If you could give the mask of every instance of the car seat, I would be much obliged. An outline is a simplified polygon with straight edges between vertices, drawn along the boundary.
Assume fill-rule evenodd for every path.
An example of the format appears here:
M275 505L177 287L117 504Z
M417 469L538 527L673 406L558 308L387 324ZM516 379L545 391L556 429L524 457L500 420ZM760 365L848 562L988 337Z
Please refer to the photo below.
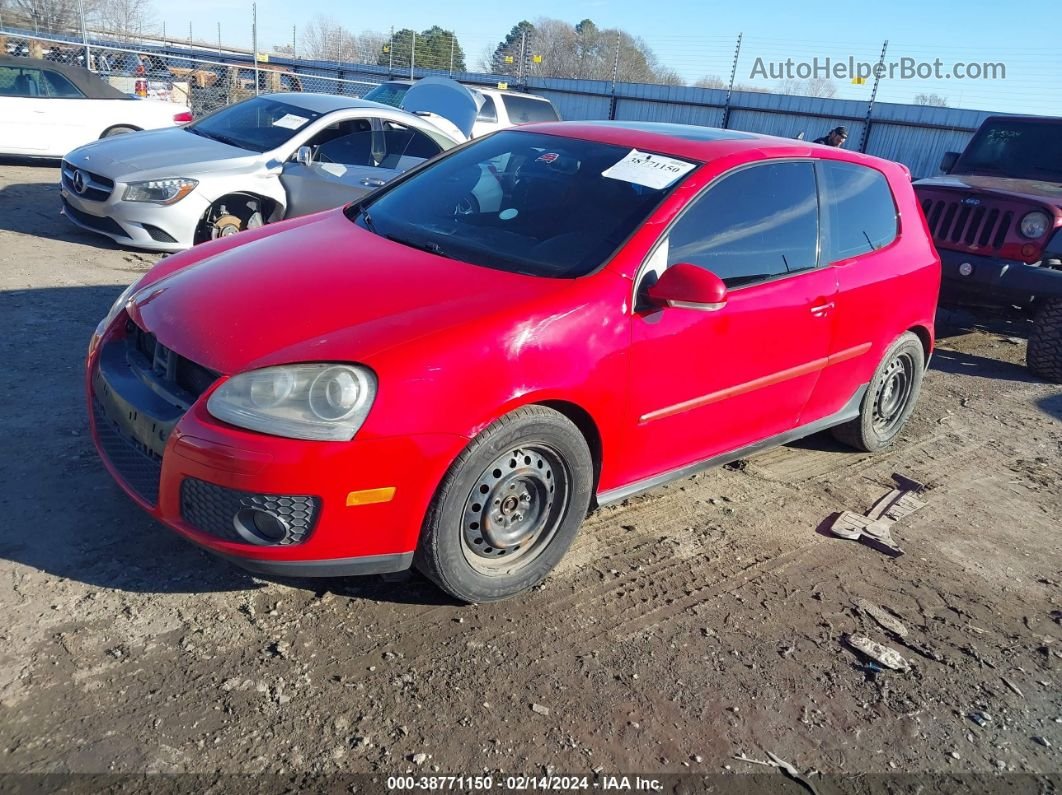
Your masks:
M26 74L19 74L14 81L14 92L16 96L39 96L39 90L35 80Z

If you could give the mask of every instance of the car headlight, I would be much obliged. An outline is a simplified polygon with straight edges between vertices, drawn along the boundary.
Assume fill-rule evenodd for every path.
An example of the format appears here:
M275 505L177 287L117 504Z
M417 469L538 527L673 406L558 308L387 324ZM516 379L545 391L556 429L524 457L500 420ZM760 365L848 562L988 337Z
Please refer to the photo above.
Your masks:
M198 184L198 180L183 178L164 179L130 183L123 194L123 201L156 203L166 205L174 204L190 193Z
M224 383L212 394L207 403L208 412L216 418L234 425L272 435L308 440L349 441L362 425L376 396L376 376L366 368L349 364L316 363L271 367L236 375Z
M1036 239L1042 237L1048 229L1050 221L1049 217L1045 213L1038 211L1034 211L1025 215L1021 220L1019 228L1022 235L1030 239Z
M89 347L89 356L93 353L100 339L110 325L125 307L132 296L138 289L143 278L136 280L125 289L114 302L106 315L98 324L92 336Z

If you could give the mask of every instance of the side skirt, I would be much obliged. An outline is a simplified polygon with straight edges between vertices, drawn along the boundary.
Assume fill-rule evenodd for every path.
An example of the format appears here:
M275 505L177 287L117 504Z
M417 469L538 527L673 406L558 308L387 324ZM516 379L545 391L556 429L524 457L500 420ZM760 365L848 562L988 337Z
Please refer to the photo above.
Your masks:
M618 502L673 481L685 478L704 470L720 466L765 450L782 445L858 418L863 398L870 384L863 384L841 410L824 418L741 448L655 476L598 494L596 503L599 507Z

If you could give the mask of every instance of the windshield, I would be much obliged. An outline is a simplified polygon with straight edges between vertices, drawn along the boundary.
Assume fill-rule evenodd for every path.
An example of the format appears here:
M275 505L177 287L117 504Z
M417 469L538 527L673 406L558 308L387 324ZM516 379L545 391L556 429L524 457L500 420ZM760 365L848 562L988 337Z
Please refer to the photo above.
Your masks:
M620 146L521 131L504 131L479 140L413 175L376 198L347 208L348 217L367 230L403 244L478 265L533 275L564 278L585 275L600 266L637 228L694 164L656 155L649 156Z
M1000 120L981 127L951 172L955 174L986 174L1022 179L1062 181L1062 126L1048 123Z
M269 97L256 97L222 109L186 126L187 131L245 149L257 152L265 152L282 145L296 133L321 116L321 114Z

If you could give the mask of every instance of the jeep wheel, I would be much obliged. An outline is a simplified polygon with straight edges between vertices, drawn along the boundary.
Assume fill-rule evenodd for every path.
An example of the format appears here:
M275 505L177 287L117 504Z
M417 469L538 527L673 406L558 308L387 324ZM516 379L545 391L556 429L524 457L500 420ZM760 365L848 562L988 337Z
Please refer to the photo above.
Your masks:
M417 567L447 593L469 603L492 601L518 594L542 582L568 549L589 507L593 481L593 467L589 449L580 431L565 416L542 406L527 406L501 418L476 437L456 459L441 484L426 517L415 559Z
M1062 299L1051 299L1044 302L1035 315L1033 329L1028 341L1027 356L1027 365L1032 372L1053 383L1062 383Z
M889 348L874 374L862 402L859 417L831 430L838 441L857 449L869 452L877 452L890 446L905 425L911 414L920 392L924 371L925 357L921 342L915 334L907 331Z

